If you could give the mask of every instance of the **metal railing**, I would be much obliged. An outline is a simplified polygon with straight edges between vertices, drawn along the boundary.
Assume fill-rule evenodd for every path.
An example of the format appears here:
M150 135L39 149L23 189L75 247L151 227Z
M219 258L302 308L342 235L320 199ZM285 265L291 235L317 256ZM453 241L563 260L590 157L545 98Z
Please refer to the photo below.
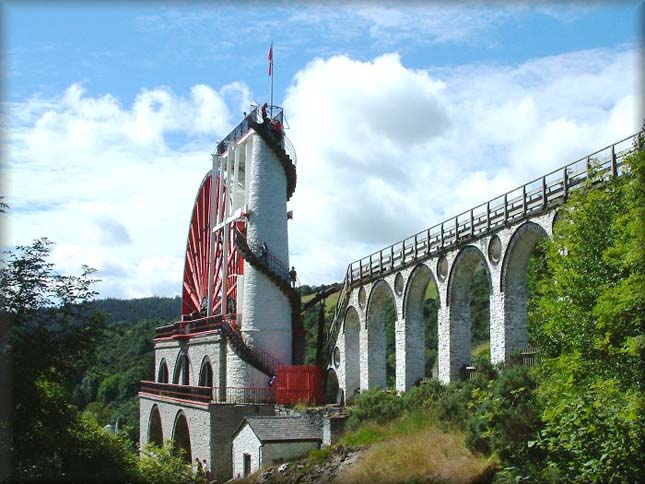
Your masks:
M176 399L202 403L231 404L273 404L276 400L274 387L219 387L182 385L149 381L141 381L139 391L147 394Z
M505 226L541 212L551 207L565 202L571 191L585 185L593 177L593 182L600 182L623 173L623 159L634 151L633 144L637 133L571 163L451 218L349 264L346 275L349 285L364 283L455 246L462 241L479 237Z
M145 393L184 400L200 402L210 402L212 398L212 388L204 386L194 386L155 382L151 381L141 381L139 391Z
M286 365L273 354L259 347L245 335L239 331L236 324L226 324L222 326L222 330L233 345L239 345L239 351L248 351L250 356L255 360L255 363L270 371L274 376L277 369Z
M271 387L213 387L213 402L219 404L246 404L244 405L253 404L259 405L266 404L274 404L276 400L276 393L275 388Z
M268 268L279 277L288 283L290 282L289 277L289 269L287 265L278 258L271 254L270 249L267 252L266 256L262 255L261 245L250 243L242 233L238 230L236 233L237 242L246 246L246 248Z
M171 324L158 327L155 330L155 339L190 335L220 329L225 324L234 324L241 315L239 314L227 314L225 315L215 315L206 317L192 318L187 315L182 315L182 320Z
M348 303L350 292L350 278L346 275L342 288L336 303L334 314L326 339L326 346L324 354L326 358L325 365L332 361L332 355L336 342L337 337L340 330L340 326L342 322L342 315Z
M522 366L526 366L526 367L530 368L536 365L540 360L540 349L536 347L528 346L522 350L520 354Z
M217 144L216 153L220 155L226 152L231 144L234 144L245 135L251 128L250 122L254 122L258 124L262 125L263 121L259 107L252 105L250 113L222 140ZM284 134L284 129L280 140L276 140L283 148L295 166L297 165L297 159L295 150L292 144ZM268 118L271 121L277 121L284 127L284 115L283 108L279 106L267 106ZM270 136L272 134L269 129Z

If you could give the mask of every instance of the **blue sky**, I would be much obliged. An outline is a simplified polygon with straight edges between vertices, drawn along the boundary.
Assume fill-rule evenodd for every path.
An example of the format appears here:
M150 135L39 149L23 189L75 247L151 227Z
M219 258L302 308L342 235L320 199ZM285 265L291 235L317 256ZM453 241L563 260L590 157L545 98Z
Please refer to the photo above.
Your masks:
M586 3L444 2L370 3L224 2L124 3L4 2L3 7L4 108L8 123L6 156L1 170L11 211L4 246L26 243L37 236L48 236L57 243L53 257L63 271L72 271L83 262L101 269L101 295L125 297L179 294L187 224L193 199L216 139L226 135L250 101L268 98L267 49L274 41L275 103L284 105L299 160L299 185L290 206L296 215L290 227L291 256L303 283L321 283L341 279L347 263L580 156L636 131L641 120L642 8L639 2Z
M224 84L243 79L255 94L266 92L266 52L271 39L275 42L275 99L281 103L287 85L298 70L314 57L344 54L363 61L393 50L400 54L403 62L408 68L425 69L470 63L514 64L531 59L577 50L638 43L636 10L639 2L608 2L592 6L558 3L510 8L514 2L501 3L506 11L493 4L451 9L453 20L446 22L445 30L455 29L461 32L437 32L425 37L411 26L378 27L367 15L386 16L387 4L377 4L375 11L357 15L349 5L341 12L314 2L298 4L291 2L216 2L186 6L179 2L165 6L161 3L108 6L108 2L83 7L81 3L52 2L51 6L40 2L8 3L5 7L6 44L10 69L16 73L8 81L8 93L11 100L29 97L35 92L54 94L81 80L89 95L116 93L125 104L131 102L141 86L166 85L181 93L196 83ZM400 21L414 23L415 15L413 11ZM432 2L411 4L421 11Z

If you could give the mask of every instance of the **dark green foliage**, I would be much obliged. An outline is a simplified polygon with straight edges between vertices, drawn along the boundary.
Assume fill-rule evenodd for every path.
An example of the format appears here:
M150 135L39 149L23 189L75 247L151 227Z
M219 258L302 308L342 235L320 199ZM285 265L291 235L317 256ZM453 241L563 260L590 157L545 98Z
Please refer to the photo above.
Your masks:
M153 345L154 329L158 326L165 324L173 320L143 320L132 324L125 321L114 323L107 329L105 337L97 350L96 363L89 368L77 390L78 397L84 406L90 404L88 408L103 425L116 422L119 417L120 428L126 431L128 436L133 442L137 442L139 437L139 417L137 405L138 386L141 380L154 380L154 349ZM161 298L150 298L149 303L156 304L156 300ZM150 308L145 311L150 314L154 310ZM127 300L121 302L127 305Z
M173 298L155 296L143 298L123 300L122 299L110 298L95 300L87 303L92 310L101 312L108 316L108 323L129 323L130 325L144 320L152 320L161 319L165 321L176 321L179 319L181 310L181 298L177 296Z
M134 482L139 479L136 454L131 450L131 443L126 436L122 434L114 435L104 431L92 417L86 414L78 418L71 432L73 447L67 450L72 455L66 460L67 466L63 471L65 475L72 476L76 482Z
M542 409L543 428L534 445L546 453L545 466L551 475L563 480L579 479L590 482L637 482L644 464L640 445L643 441L642 368L644 341L642 334L645 310L645 290L643 216L645 208L645 153L641 151L629 160L629 173L603 186L574 195L555 227L553 241L546 243L548 279L537 285L536 309L542 319L534 336L549 356L542 365L537 393Z
M305 364L310 365L316 364L316 353L318 333L318 322L320 305L311 308L303 314L303 323L306 333ZM298 287L301 297L307 296L312 294L316 294L329 288L329 285L312 286L305 285ZM324 307L325 327L328 328L333 319L335 306L330 304L326 304L324 299L320 302Z
M401 415L405 408L405 401L397 396L395 392L388 392L377 389L373 389L367 391L361 392L355 399L351 409L351 414L348 423L348 428L353 429L357 428L360 424L370 421L378 423L385 423Z
M491 290L487 272L481 261L477 266L474 273L470 289L471 329L471 345L474 347L479 344L488 342L490 337L489 321L490 305L489 301Z
M426 380L410 389L410 390L401 395L404 408L408 410L428 409L432 408L439 399L443 395L444 389L443 385L437 380Z
M538 300L537 296L539 289L539 285L551 280L546 259L546 246L549 240L545 240L536 245L529 259L527 271L527 293L528 297L527 304L527 320L529 335L529 345L537 346L541 332L542 316L538 306Z
M449 427L463 428L468 417L468 404L473 386L460 380L446 385L440 399L437 399L435 411L437 416L437 420L443 425Z
M88 482L95 478L130 480L136 479L133 456L123 453L124 446L121 440L109 440L110 436L88 421L81 418L73 398L73 390L83 373L94 360L95 350L105 331L104 318L91 312L85 303L95 294L92 289L91 269L84 267L80 276L63 276L56 273L49 259L52 244L44 238L7 253L0 270L0 307L7 324L3 329L4 336L0 350L3 364L12 365L14 378L11 387L14 403L10 426L7 420L2 422L3 449L12 453L10 481L45 479L61 482L67 481Z
M386 380L388 388L394 389L396 384L396 360L395 341L396 309L393 297L387 297L383 303L384 320L386 343Z
M528 442L535 438L539 425L539 412L535 402L534 390L537 384L526 367L514 366L501 372L498 378L489 381L487 385L474 389L468 404L470 416L465 424L467 446L483 453L495 453L505 464L520 468L539 461L538 449L533 446L529 447Z
M597 380L583 390L573 386L556 400L553 394L545 401L557 405L553 408L546 408L543 416L545 423L536 446L547 454L546 466L550 474L563 481L604 482L638 482L643 470L643 458L642 451L645 423L645 410L641 396L632 391L622 392L614 380ZM563 382L554 382L553 377L543 385L561 390L568 385Z
M438 299L427 299L424 301L423 314L425 326L425 377L431 377L433 369L437 363L438 353L438 312L439 304Z
M202 484L206 481L204 476L198 476L192 469L191 465L186 463L185 459L182 453L173 448L171 441L166 441L161 448L149 443L142 451L142 456L139 465L142 482L149 484L166 484L170 483L183 484Z

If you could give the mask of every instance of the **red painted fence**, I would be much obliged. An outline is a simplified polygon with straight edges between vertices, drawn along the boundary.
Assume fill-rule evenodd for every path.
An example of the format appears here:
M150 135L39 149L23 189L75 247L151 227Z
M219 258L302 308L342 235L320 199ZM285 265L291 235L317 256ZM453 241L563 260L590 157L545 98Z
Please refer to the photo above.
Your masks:
M323 403L323 372L320 367L313 365L306 366L301 364L300 366L291 366L281 367L277 369L276 380L276 403L281 404L294 404L300 402L308 404L318 403L319 404Z

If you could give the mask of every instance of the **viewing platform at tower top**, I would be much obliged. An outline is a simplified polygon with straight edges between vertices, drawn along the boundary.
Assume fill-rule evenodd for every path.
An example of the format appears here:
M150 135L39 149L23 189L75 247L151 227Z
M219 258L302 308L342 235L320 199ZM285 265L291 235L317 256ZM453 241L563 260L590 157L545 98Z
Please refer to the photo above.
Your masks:
M253 125L261 129L265 129L269 135L274 137L284 150L291 160L294 166L298 164L295 150L292 144L284 134L285 122L284 111L282 107L274 105L266 105L264 111L261 106L251 104L250 111L236 127L222 140L217 143L215 155L222 156L228 151L229 147L245 136L251 130Z

